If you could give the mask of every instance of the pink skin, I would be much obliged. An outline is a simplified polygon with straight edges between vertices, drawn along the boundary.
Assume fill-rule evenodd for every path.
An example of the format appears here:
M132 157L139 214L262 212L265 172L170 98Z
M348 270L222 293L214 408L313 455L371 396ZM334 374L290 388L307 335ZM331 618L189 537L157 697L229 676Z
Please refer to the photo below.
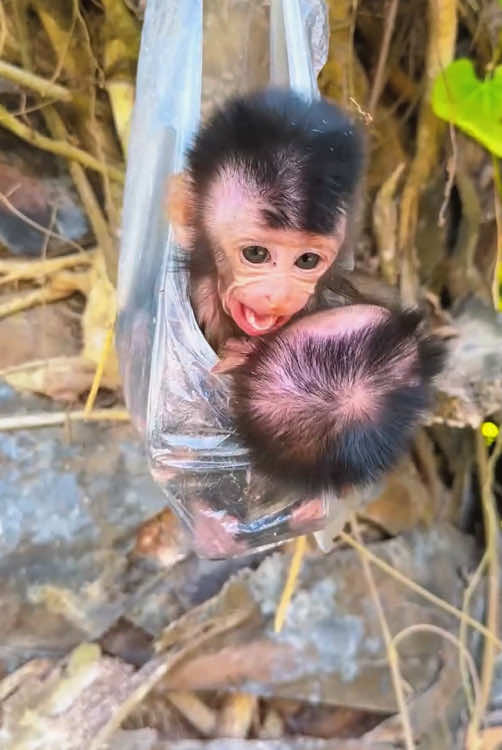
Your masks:
M193 508L193 527L194 549L199 556L210 558L223 558L245 553L248 546L243 542L235 539L238 529L238 520L224 511L216 511L203 503L197 503Z
M222 511L216 511L203 503L197 503L193 509L194 516L193 527L194 551L199 555L209 559L230 557L245 554L249 549L246 543L235 539L238 529L239 522L236 518ZM304 533L321 528L326 519L326 513L324 504L320 498L306 501L292 511L290 518L290 529L296 533Z
M351 305L308 315L288 327L287 334L293 336L305 334L323 337L329 337L342 333L350 333L372 324L376 324L390 313L384 308L372 305ZM290 519L290 525L292 532L303 533L321 528L326 520L326 510L323 501L319 498L313 498L304 502L292 511ZM219 373L224 373L244 364L247 358L254 348L253 342L248 340L232 338L227 341L222 358L212 371ZM352 404L359 399L364 402L359 406L366 406L365 401L366 395L364 389L359 398L353 391L351 395ZM231 519L227 518L225 529L229 535L225 542L231 546Z
M260 314L256 308L257 306L246 305L235 297L230 299L226 307L227 312L241 330L249 336L257 336L267 334L277 330L287 323L291 316L283 315L277 317L274 323L268 327L258 329L249 322L249 311L253 312L256 319L260 320ZM271 313L263 313L263 317L271 315Z
M206 197L206 229L215 247L222 248L222 257L219 268L218 291L224 310L248 336L259 336L277 330L306 305L315 290L317 283L335 260L345 233L345 218L341 216L336 232L327 236L292 230L272 229L264 224L262 211L269 207L256 187L247 183L245 178L233 169L223 170ZM264 263L252 263L243 256L243 249L250 246L259 246L268 249L269 256ZM295 264L305 252L314 253L320 257L317 266L311 269L302 269Z
M342 332L347 334L370 324L375 324L390 313L384 308L373 305L351 305L311 314L291 324L287 330L288 335L305 333L322 337L328 337ZM253 342L232 338L227 341L221 358L213 369L213 373L224 374L244 364L247 358L253 349Z
M304 317L292 324L288 330L292 333L303 332L321 337L332 336L338 333L350 333L371 324L377 324L390 313L387 309L378 306L358 304L340 307L318 312Z
M326 512L324 502L319 498L314 498L303 503L292 512L290 522L291 529L295 531L304 531L308 529L320 528L326 520Z
M204 215L205 228L215 248L219 248L218 267L218 278L210 295L204 294L202 300L194 309L198 318L216 319L220 302L225 312L247 336L260 336L278 330L303 308L314 293L318 282L335 260L345 236L346 222L345 216L341 214L335 231L329 236L293 230L273 229L264 224L263 209L271 209L259 189L232 167L223 168L205 198ZM177 242L186 250L193 248L195 239L192 216L194 207L193 190L188 178L182 174L170 177L166 199L166 207ZM264 263L251 263L243 254L243 250L250 246L265 247L269 254ZM310 269L301 268L295 263L306 252L319 255L318 265ZM217 331L205 327L209 339L219 339Z

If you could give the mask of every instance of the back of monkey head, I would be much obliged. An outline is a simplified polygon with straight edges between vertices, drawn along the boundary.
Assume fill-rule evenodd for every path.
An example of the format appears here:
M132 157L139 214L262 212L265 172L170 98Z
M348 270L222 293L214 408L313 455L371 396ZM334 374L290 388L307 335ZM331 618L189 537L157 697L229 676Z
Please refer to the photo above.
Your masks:
M268 206L263 213L266 224L272 228L291 229L326 235L334 231L340 213L348 211L363 169L363 138L359 128L336 106L322 99L308 102L290 90L268 89L251 95L231 99L209 119L201 129L188 155L188 165L197 203L218 176L228 170L262 197Z
M408 448L414 433L432 400L432 379L442 370L445 354L444 346L437 338L420 334L421 315L414 311L399 311L355 331L322 337L303 331L293 334L288 328L256 342L247 362L233 373L233 398L237 432L249 450L255 466L266 474L312 494L329 490L337 492L349 486L365 485L377 480L395 465Z

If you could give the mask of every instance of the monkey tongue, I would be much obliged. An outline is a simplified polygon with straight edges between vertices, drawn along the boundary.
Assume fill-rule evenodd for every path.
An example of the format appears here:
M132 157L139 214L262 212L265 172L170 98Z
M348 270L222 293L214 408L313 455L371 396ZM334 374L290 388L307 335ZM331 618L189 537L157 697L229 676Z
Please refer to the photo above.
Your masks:
M283 318L273 315L261 315L245 305L239 302L235 301L230 310L232 317L240 329L250 336L259 336L268 333L282 323Z
M274 327L277 321L277 316L271 315L259 315L249 308L243 306L244 315L249 325L259 332L267 331Z

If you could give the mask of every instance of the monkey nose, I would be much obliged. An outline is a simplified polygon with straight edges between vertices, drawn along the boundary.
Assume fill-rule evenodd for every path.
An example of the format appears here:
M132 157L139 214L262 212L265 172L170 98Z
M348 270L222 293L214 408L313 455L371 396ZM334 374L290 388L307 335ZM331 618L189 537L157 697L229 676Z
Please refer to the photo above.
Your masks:
M267 299L268 304L267 307L268 314L277 316L282 314L284 309L284 305L276 301L271 299Z
M264 296L269 306L269 309L271 313L281 310L288 301L288 296L287 291L278 289L271 293Z

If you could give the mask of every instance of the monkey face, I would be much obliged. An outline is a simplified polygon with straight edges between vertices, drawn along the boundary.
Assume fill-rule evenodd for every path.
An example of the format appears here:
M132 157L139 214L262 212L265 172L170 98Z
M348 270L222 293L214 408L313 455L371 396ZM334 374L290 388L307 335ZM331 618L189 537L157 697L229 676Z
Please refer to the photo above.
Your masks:
M337 236L326 237L288 230L279 230L261 227L256 227L252 234L246 233L246 238L238 236L233 232L228 233L223 247L224 259L218 266L222 271L219 278L220 297L225 311L248 336L257 336L267 334L283 326L293 316L304 308L313 294L319 281L335 260L340 242Z
M270 333L285 324L291 317L304 308L315 291L318 282L334 262L345 235L345 216L341 213L334 232L318 234L287 226L274 226L274 207L256 187L248 185L240 173L228 169L222 171L206 193L203 208L200 213L202 226L211 247L217 271L220 300L225 311L240 329L250 336L258 336Z
M295 228L273 226L273 207L256 189L245 184L241 176L224 170L210 186L202 198L198 198L186 177L177 176L170 182L169 213L178 240L195 255L211 256L211 265L216 274L219 300L224 311L244 333L250 336L259 336L270 333L280 328L305 307L315 292L317 284L333 264L345 237L346 217L340 212L334 231L324 234L314 233Z

